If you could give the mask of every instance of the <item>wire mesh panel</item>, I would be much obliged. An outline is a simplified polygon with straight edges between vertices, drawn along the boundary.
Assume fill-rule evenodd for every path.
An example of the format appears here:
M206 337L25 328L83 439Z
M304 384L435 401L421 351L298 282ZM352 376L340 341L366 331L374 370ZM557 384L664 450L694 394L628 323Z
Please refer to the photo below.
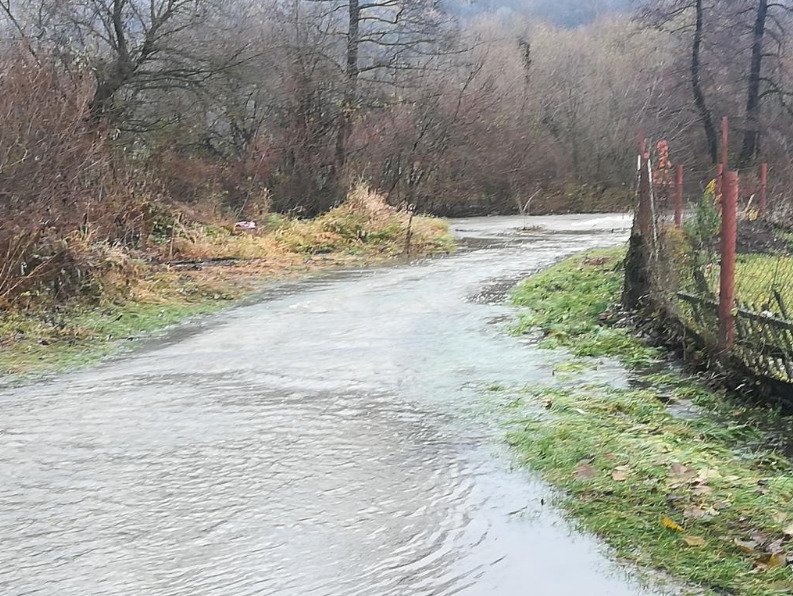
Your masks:
M728 203L722 183L735 173L714 176L698 196L685 196L687 207L684 218L678 195L682 194L680 172L669 160L669 150L665 142L658 142L650 161L652 180L650 191L640 192L640 201L648 202L653 218L652 232L647 234L651 301L676 318L704 347L721 356L728 355L759 375L793 384L793 230L769 223L763 216L766 205L767 168L762 167L758 176L745 176L743 191L739 196L736 182L731 182L729 188L735 193ZM737 238L722 243L726 209L737 221Z

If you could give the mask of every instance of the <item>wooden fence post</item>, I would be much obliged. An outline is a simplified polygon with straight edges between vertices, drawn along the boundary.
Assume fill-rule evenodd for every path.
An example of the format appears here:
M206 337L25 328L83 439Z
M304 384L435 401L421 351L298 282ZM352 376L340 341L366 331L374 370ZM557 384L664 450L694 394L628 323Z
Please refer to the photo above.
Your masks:
M762 162L760 168L759 201L759 211L761 216L766 212L768 207L767 198L768 174L768 166L767 162Z
M682 227L683 194L684 174L684 166L680 164L676 166L675 177L675 193L674 218L675 226L679 228Z
M733 171L725 171L722 197L721 222L721 235L720 250L721 254L719 308L719 336L718 347L721 352L727 352L733 348L735 336L735 323L733 311L735 304L735 267L737 243L737 200L739 192L739 182L738 173Z
M629 246L625 261L625 279L622 296L622 304L629 309L637 309L643 306L650 291L650 280L648 268L652 234L653 216L650 201L651 190L649 166L649 156L646 139L642 135L639 142L638 177L637 200L636 212L629 242Z
M651 193L650 164L650 156L647 150L646 139L641 144L640 149L642 152L640 156L639 188L638 223L639 231L646 245L651 237L652 229L652 208L650 202Z
M717 166L716 187L716 193L717 197L723 195L725 191L724 184L724 175L728 172L729 164L729 121L727 116L723 116L721 124L721 151L720 162Z

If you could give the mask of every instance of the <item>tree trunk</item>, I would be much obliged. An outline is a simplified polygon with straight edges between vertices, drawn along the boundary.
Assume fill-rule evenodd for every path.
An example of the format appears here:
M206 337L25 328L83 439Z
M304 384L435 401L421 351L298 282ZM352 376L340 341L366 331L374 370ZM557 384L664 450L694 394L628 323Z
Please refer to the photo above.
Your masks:
M696 18L693 44L692 49L691 74L691 82L695 103L706 137L708 152L714 164L718 162L718 143L716 131L701 85L701 49L703 38L704 17L703 12L703 0L695 0Z
M88 105L89 111L89 120L93 123L97 123L109 114L113 112L113 102L116 95L123 86L125 81L118 67L114 66L111 73L97 73L97 81L94 93Z
M745 126L745 130L739 160L739 164L744 167L750 164L755 158L759 150L760 132L760 87L766 25L768 14L768 0L758 0L756 18L753 33L753 43L748 82Z
M625 274L622 296L622 305L629 310L638 310L646 306L650 300L651 288L650 282L649 259L651 248L651 229L653 225L653 214L651 206L651 185L649 169L649 161L642 154L640 164L638 195L638 203L624 266Z
M359 34L360 18L359 0L349 0L348 12L349 18L346 57L346 75L343 105L339 120L335 151L336 170L340 173L347 159L347 147L352 125L352 119L356 101L359 70L359 50L360 38Z

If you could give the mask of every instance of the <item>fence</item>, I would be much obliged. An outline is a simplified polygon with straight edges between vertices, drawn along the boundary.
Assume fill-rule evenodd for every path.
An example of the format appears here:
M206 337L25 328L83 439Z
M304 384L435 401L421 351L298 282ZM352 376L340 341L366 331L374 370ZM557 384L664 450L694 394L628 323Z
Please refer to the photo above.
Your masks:
M755 171L731 172L728 161L728 123L725 118L722 127L722 161L710 180L703 181L696 196L685 192L685 164L672 164L668 143L660 140L651 151L642 139L638 164L637 187L638 201L626 279L626 303L632 307L645 300L679 322L685 332L713 355L740 364L757 376L793 385L793 230L771 222L767 215L774 203L768 199L768 168L762 163Z

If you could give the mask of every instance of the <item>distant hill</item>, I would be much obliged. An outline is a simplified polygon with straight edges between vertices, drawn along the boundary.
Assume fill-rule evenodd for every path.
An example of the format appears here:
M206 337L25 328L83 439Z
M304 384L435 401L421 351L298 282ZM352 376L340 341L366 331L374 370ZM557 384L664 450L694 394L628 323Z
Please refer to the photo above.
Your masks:
M634 0L446 0L446 4L453 12L466 16L473 16L483 13L515 13L539 17L564 27L575 27L586 24L605 14L629 11Z

